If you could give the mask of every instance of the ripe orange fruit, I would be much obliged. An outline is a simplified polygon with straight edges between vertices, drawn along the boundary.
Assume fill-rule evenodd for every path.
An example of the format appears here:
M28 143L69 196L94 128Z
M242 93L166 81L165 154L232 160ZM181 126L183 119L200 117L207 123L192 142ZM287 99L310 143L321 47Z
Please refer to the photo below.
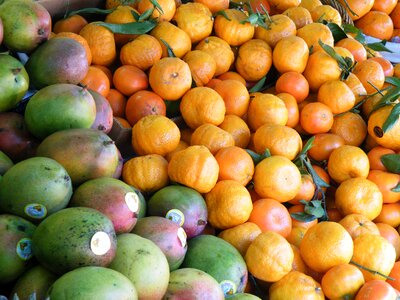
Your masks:
M274 48L278 41L284 37L296 35L296 26L294 22L287 16L282 14L275 14L270 17L270 20L266 21L266 29L260 26L256 27L255 31L254 38L259 39L266 41L271 48Z
M242 84L246 86L246 81L240 74L235 71L228 71L218 76L218 79L223 80L237 80L242 83Z
M178 126L173 121L166 117L161 115L147 115L139 120L132 128L132 145L134 150L138 155L155 154L164 155L174 150L179 143L180 137L180 132Z
M391 190L398 185L400 181L400 174L390 173L385 171L377 170L371 170L369 173L367 178L376 184L381 192L383 197L383 203L395 203L400 201L400 192L394 192Z
M384 72L380 64L373 60L367 59L356 64L355 68L353 69L353 73L357 76L365 88L368 94L371 94L377 91L375 88L382 89L384 83L385 77Z
M170 180L190 187L201 193L207 193L214 187L218 179L219 171L219 167L217 161L208 149L204 146L189 146L189 147L174 154L171 159L168 166L168 173Z
M272 231L277 233L286 238L289 235L292 228L292 223L291 218L287 209L284 205L273 199L265 198L257 200L253 203L253 209L249 217L249 221L258 225L262 232Z
M167 169L168 167L168 163L166 159L160 155L156 154L149 154L151 155L138 156L131 159L124 163L122 173L122 177L125 183L133 186L143 192L150 193L154 192L166 186L169 181Z
M275 199L281 202L285 202L295 198L301 187L301 175L296 165L287 158L282 156L275 155L264 159L256 166L253 178L255 191L262 197Z
M126 97L120 92L118 90L114 89L110 89L108 94L106 98L110 104L113 111L113 116L116 117L124 117L125 115L125 109L127 101Z
M400 28L400 5L398 2L395 7L390 14L390 18L392 19L394 26L395 29Z
M383 223L384 223L397 228L400 224L400 203L388 203L382 205L382 209L380 213L374 220L374 222Z
M321 23L311 23L306 25L297 31L297 36L303 39L307 44L309 49L311 49L311 53L317 52L319 50L323 50L319 44L319 40L328 45L332 47L334 46L334 41L332 33L329 28L329 27Z
M293 36L284 37L277 42L273 50L272 60L275 67L279 73L283 73L292 71L295 72L302 73L306 67L309 55L309 51L307 43L301 38L297 36L293 35ZM288 55L290 55L291 59L287 59Z
M106 0L105 3L105 7L106 9L110 9L115 8L119 6L129 6L134 8L137 6L137 2L134 0Z
M135 17L134 19L133 12L139 13L133 7L126 5L122 6L122 5L119 6L117 6L115 10L108 14L105 19L105 22L115 24L124 24L129 23L136 22ZM137 37L137 35L133 34L121 34L115 33L114 36L116 42L118 46L119 46L123 45Z
M310 11L312 18L313 22L320 22L325 21L330 23L334 23L340 26L342 25L342 18L338 10L333 7L329 5L319 5L321 6L317 6Z
M95 91L105 97L107 96L110 90L110 84L109 80L107 76L103 71L98 68L90 65L87 73L85 77L81 82L81 84L85 85L87 88Z
M167 160L169 162L174 154L179 151L180 151L189 147L189 144L184 141L181 139L179 142L178 146L172 151L166 154L165 157Z
M355 296L360 288L365 283L363 275L359 269L355 266L350 264L342 264L334 267L327 271L323 276L321 282L322 290L325 296L330 299L342 299L347 297L351 298Z
M286 124L286 126L293 128L297 126L299 122L299 110L297 102L295 98L295 97L288 93L278 93L280 94L276 94L285 104L286 107L288 111L288 120Z
M381 66L384 72L385 77L389 77L394 75L394 67L392 63L387 59L383 57L379 57L375 56L377 57L372 57L369 59L378 62Z
M69 32L60 32L54 36L55 38L60 37L65 37L73 39L79 42L84 48L86 53L88 64L90 66L92 62L92 56L91 51L89 45L85 39L77 33Z
M134 66L130 65L124 65L119 67L114 71L113 78L113 83L116 89L125 95L130 96L136 92L142 90L148 89L148 78L145 72L138 68Z
M277 13L281 13L289 8L298 6L301 2L301 0L268 0L269 5L270 3L271 10Z
M302 127L307 133L312 134L324 133L328 132L331 128L333 124L333 114L330 108L326 105L320 102L312 102L307 104L301 109L300 116L300 123Z
M345 112L349 110L354 106L355 102L355 97L351 89L343 81L337 80L329 80L322 84L318 90L318 101L328 106L331 110L333 114L339 114Z
M312 23L313 21L311 16L310 11L305 8L300 6L295 6L297 7L293 7L289 8L283 12L283 14L288 16L295 23L296 27L297 30L303 27L308 24Z
M232 146L234 146L234 140L231 134L227 132L213 124L205 123L196 128L192 134L191 139L191 145L203 145L207 147L214 156L220 149Z
M356 296L355 300L359 300L380 299L397 299L398 295L396 291L388 282L381 280L376 279L374 280L368 281L361 287Z
M120 53L120 60L123 65L132 65L137 67L143 70L149 69L153 64L161 59L162 55L162 49L161 45L158 40L154 37L150 35L146 34L141 34L136 38L132 41L127 43L121 48Z
M350 235L343 226L335 222L325 221L326 222L321 222L309 228L302 240L300 246L300 252L304 261L309 267L318 272L326 272L331 268L340 264L349 263L353 254L353 241Z
M214 59L210 54L200 50L194 50L188 52L182 59L188 64L191 71L192 77L197 87L203 86L207 85L209 81L213 78L216 70L216 63Z
M367 154L369 161L371 170L375 170L388 171L386 167L382 164L381 157L386 154L393 154L396 152L392 150L381 146L376 146L371 149Z
M251 243L245 255L245 259L248 269L256 278L264 281L275 282L279 280L291 271L294 254L290 245L286 240L286 239L279 234L271 231L265 232L258 235L255 240Z
M311 11L314 7L322 5L321 1L319 0L302 0L299 6L302 7L306 8L309 11Z
M374 220L378 216L382 209L382 194L376 184L365 178L358 177L354 178L351 178L341 182L335 193L335 203L336 207L343 216L350 214L362 214L370 220Z
M230 79L226 79L228 80L223 80L215 85L214 89L223 99L225 104L226 110L226 114L232 114L241 117L247 112L250 100L250 96L248 91L245 85L236 80Z
M131 129L132 127L129 122L125 119L121 117L114 117L115 119L113 120L117 120L122 127L124 128Z
M331 178L340 183L347 179L351 178L360 177L367 178L369 171L369 161L367 156L365 152L360 148L355 146L348 145L344 145L332 151L328 161L328 171Z
M390 40L392 36L394 27L393 22L389 15L387 13L379 11L370 11L354 23L360 29L361 29L364 34L380 39Z
M400 288L400 261L396 261L389 275L390 277L394 279L395 280L388 280L385 282L391 285L391 286L397 290L399 290Z
M250 135L251 135L249 127L243 119L235 115L225 115L224 121L219 125L220 128L230 133L233 137L235 141L235 146L243 148L246 148L249 143L250 139Z
M298 298L306 299L321 300L325 299L322 289L320 284L311 277L301 272L296 271L292 271L278 281L274 283L270 286L269 293L269 300L288 299L300 299Z
M341 225L348 231L351 236L353 240L359 236L363 234L369 233L370 234L376 234L380 235L379 230L375 223L365 216L361 214L348 214L338 222Z
M225 9L227 9L229 6L229 1L227 0L219 0L215 1L207 0L196 0L195 3L200 3L206 6L210 10L212 14L214 14L218 11Z
M269 149L272 155L280 155L292 160L298 155L302 148L302 141L301 137L295 129L282 125L274 125L264 124L256 130L253 138L254 140L254 145L256 152L260 154L264 153L266 149Z
M311 221L306 222L297 220L291 216L292 220L292 231L297 227L303 228L307 229L313 226L318 223L318 219L315 219ZM302 204L296 204L292 206L288 209L288 210L290 214L300 212L304 212L304 205ZM314 186L310 175L302 175L302 179L303 177L307 178L308 177L310 179L305 179L309 182L311 181L312 184L314 188Z
M400 236L398 232L395 228L388 224L384 223L376 223L377 226L379 230L381 236L383 237L391 243L395 249L396 253L396 262L400 256Z
M276 82L275 87L277 93L288 93L294 96L297 102L299 103L305 100L309 94L309 86L308 82L304 76L300 73L296 72L287 72L280 75Z
M349 50L353 56L356 62L360 62L367 59L367 52L365 48L360 42L353 38L344 38L339 41L335 44L337 47L341 47L345 48Z
M92 56L92 64L95 64L107 66L114 62L116 55L116 47L114 38L114 34L108 29L100 25L95 22L93 22L86 25L81 29L79 33L87 42L89 46Z
M347 79L343 80L350 88L352 91L355 97L356 101L355 103L357 104L361 102L365 97L367 94L367 93L363 85L356 75L354 73L350 73Z
M212 124L218 126L223 122L226 110L224 101L222 97L214 90L210 88L206 87L197 87L189 90L182 98L180 105L180 111L185 122L190 128L194 129L198 127L203 124L207 123Z
M294 246L299 247L302 240L308 228L301 227L295 226L294 228L293 226L289 234L286 238L289 243Z
M334 121L330 132L336 134L340 136L344 139L346 145L360 146L364 141L367 135L367 125L364 120L359 114L352 112L346 112L346 113L338 115L334 117Z
M245 186L249 183L254 173L254 164L252 159L250 155L243 149L236 146L221 148L215 155L215 159L217 160L219 167L219 180L234 180Z
M292 271L297 271L303 273L305 273L307 268L303 260L302 260L298 246L291 244L292 249L294 253L294 259L292 265Z
M366 14L372 9L374 2L374 0L346 0L347 2L348 7L347 8L345 0L339 0L339 1L346 9L349 15L352 19L353 20L357 20L364 16Z
M331 133L322 133L314 135L313 147L308 151L308 155L314 160L319 161L328 160L331 153L335 149L341 146L345 143L344 139L339 135Z
M166 107L165 103L162 98L155 93L150 91L144 90L140 90L130 96L126 104L125 112L126 118L132 126L138 122L142 118L148 115L166 115Z
M238 182L233 180L223 180L217 182L213 189L205 195L205 200L207 205L208 217L208 221L215 229L227 229L244 223L248 220L253 207L253 206L250 194L244 186Z
M249 222L244 223L222 231L217 236L228 242L236 248L240 253L244 257L249 246L261 232L260 228L256 224Z
M69 17L62 19L59 20L54 24L53 31L56 35L57 34L61 32L70 32L78 34L83 27L88 24L87 20L83 17L80 15L76 14Z
M157 19L158 22L165 21L170 21L173 17L176 11L176 2L173 0L157 0L157 2L163 11L161 13L158 9L154 9L152 14L151 17ZM140 14L142 14L148 10L154 8L154 7L153 3L149 0L140 0L137 8Z
M354 241L354 252L352 262L374 271L380 272L382 274L388 276L395 263L396 253L394 248L386 239L379 235L367 234L358 236ZM373 279L386 280L381 275L370 272L362 268L360 269L364 276L365 281L375 280Z

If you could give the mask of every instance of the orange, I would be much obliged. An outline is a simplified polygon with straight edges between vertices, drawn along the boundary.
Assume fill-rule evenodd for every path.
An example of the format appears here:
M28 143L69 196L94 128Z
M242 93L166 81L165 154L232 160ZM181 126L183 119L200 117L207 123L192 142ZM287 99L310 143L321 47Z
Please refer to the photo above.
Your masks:
M264 232L258 235L248 248L244 258L250 273L258 279L270 282L275 282L279 280L291 271L294 257L293 251L290 245L286 240L286 239L279 234L274 232L268 231L269 232Z
M314 8L323 4L321 2L320 0L302 0L299 6L302 7L303 7L310 11Z
M179 58L173 57L165 57L155 63L151 68L149 74L149 83L152 90L166 100L177 100L183 96L191 87L192 81L191 72L188 64Z
M318 90L318 101L328 106L331 110L333 114L339 114L345 112L349 110L354 106L355 102L355 97L351 89L343 81L337 80L329 80L322 84Z
M357 76L365 88L368 94L376 93L376 89L382 89L384 83L385 77L384 72L381 66L378 62L368 59L356 64L355 68L353 69L353 73Z
M215 76L217 76L226 72L229 70L234 61L234 54L229 44L224 40L216 36L209 36L202 40L196 45L195 50L201 50L206 52L211 55L214 59L216 63L216 67Z
M325 299L322 289L320 284L311 277L301 272L296 271L292 271L277 282L272 284L269 290L269 300L288 299L300 299L321 300Z
M372 113L375 106L383 97L387 92L387 90L384 90L380 92L383 94L378 93L374 94L368 96L365 101L362 105L362 114L365 119L368 120L369 117L371 113Z
M339 1L346 9L349 15L352 19L353 20L357 20L364 16L366 14L372 9L374 2L374 0L345 0L339 0ZM346 1L347 3L348 6L346 6Z
M309 49L311 49L311 53L315 52L322 49L319 44L319 40L328 45L332 47L334 46L334 41L332 33L329 28L329 27L321 23L311 23L306 25L297 31L297 36L303 39L307 44Z
M168 166L168 173L170 180L190 187L201 193L207 193L214 187L218 179L219 167L215 158L205 146L189 146L189 147L174 154L171 159Z
M93 66L100 69L101 70L106 74L110 82L110 87L113 87L113 83L112 80L113 74L111 70L110 71L109 67L101 65L92 64L92 66Z
M114 71L113 78L113 83L116 89L126 96L130 96L136 92L142 90L148 89L148 79L146 73L140 69L134 66L130 65L123 65L118 68Z
M302 148L302 141L301 137L295 129L282 125L274 125L264 124L255 131L254 138L254 144L256 152L260 154L264 153L266 149L269 149L272 155L280 155L292 160L298 155Z
M229 6L229 1L227 0L219 0L215 1L207 0L196 0L195 3L200 3L206 6L210 10L212 14L214 14L218 11L225 9L227 9Z
M261 39L267 42L270 47L274 48L278 41L287 36L292 36L296 35L296 26L294 22L287 16L282 14L275 14L270 17L270 20L265 20L266 28L261 26L256 27L254 37L257 39Z
M207 123L212 124L217 126L223 122L226 110L224 101L222 97L214 90L210 88L206 87L197 87L189 90L183 97L180 104L180 111L185 122L190 128L194 129L198 127L203 124Z
M170 21L173 17L176 11L176 2L173 0L157 0L158 5L162 8L162 12L157 9L154 9L152 14L151 16L152 18L156 18L158 22L165 21ZM140 0L137 8L140 14L142 14L148 10L154 8L152 1L148 0Z
M264 159L256 166L253 178L254 186L255 191L262 197L275 199L281 202L289 201L295 197L301 188L301 175L296 165L287 158L282 156L275 155Z
M147 115L139 120L132 128L132 145L134 150L138 155L155 154L164 155L174 150L179 143L180 137L180 133L179 129L175 123L167 117L160 115Z
M115 24L124 24L128 23L137 22L136 21L133 15L134 12L139 13L135 9L130 6L124 5L126 6L120 6L116 7L116 9L107 15L105 19L105 22ZM114 36L116 42L119 46L123 45L137 37L137 35L131 34L121 34L115 33Z
M228 80L223 80L215 85L214 89L223 99L225 103L226 110L226 114L232 114L241 117L247 112L250 100L250 96L248 91L245 85L236 80L230 79L226 79Z
M289 235L292 228L292 223L291 218L287 209L284 205L273 199L265 198L257 200L253 203L253 209L249 217L249 221L258 225L262 232L266 232L270 231L275 232L281 235L286 238Z
M92 62L92 56L91 51L89 45L85 39L77 33L69 32L61 32L57 34L56 33L55 37L65 37L73 39L79 42L84 48L86 53L88 64L90 66Z
M344 139L339 135L331 133L322 133L314 135L313 147L308 151L308 155L314 160L319 161L328 160L331 153L335 149L341 146L345 143Z
M278 41L273 50L273 63L278 72L283 73L292 71L295 72L302 73L306 66L308 59L309 55L309 51L308 46L305 41L301 38L297 36L287 36L289 37L284 37ZM287 58L290 54L290 59Z
M380 299L397 299L398 295L396 291L388 282L376 279L367 282L361 287L356 296L355 300L359 300Z
M261 39L251 39L240 46L237 53L235 63L235 67L238 73L247 81L257 81L264 77L269 71L272 65L272 50L268 43Z
M236 248L240 253L244 257L249 246L261 232L260 228L256 224L249 222L244 223L222 231L217 236L228 242Z
M129 122L132 125L136 124L141 118L150 115L166 115L166 107L165 103L162 98L155 93L150 91L144 90L140 90L130 96L126 104L125 112L126 118Z
M137 1L135 0L106 0L105 3L105 7L106 9L110 9L115 8L119 6L130 6L134 8L136 5L137 7Z
M299 248L296 246L292 244L291 245L292 249L294 253L294 258L292 266L292 271L297 271L303 273L305 273L307 268L304 262L301 257Z
M388 224L382 223L376 223L377 226L379 230L381 236L383 237L391 243L395 249L396 253L396 262L400 256L400 236L398 232L395 228Z
M355 146L347 145L342 146L333 150L329 158L328 163L328 171L331 178L340 183L347 179L351 178L360 177L367 178L369 171L369 161L367 156L365 152L360 148Z
M293 7L289 8L283 12L283 14L288 16L295 23L296 27L297 30L303 27L308 24L312 23L313 21L311 16L310 11L305 8L300 6L295 6L297 7Z
M190 36L183 30L171 23L167 21L163 21L158 23L156 27L149 33L158 39L162 47L163 53L162 57L169 57L167 46L163 43L165 42L169 45L173 52L176 57L181 58L188 52L190 51L192 46Z
M382 194L376 184L365 178L357 177L355 178L351 178L341 182L335 193L335 203L336 207L343 216L350 214L361 214L373 221L378 216L382 209Z
M272 94L258 93L254 95L250 95L250 102L249 107L247 113L247 119L249 127L254 131L255 131L260 127L265 124L274 125L286 125L288 118L288 111L286 107L284 102L278 97Z
M371 270L379 272L384 275L388 276L394 265L396 256L395 248L383 237L379 235L367 234L358 236L354 241L354 252L352 260L355 263ZM362 268L360 269L364 276L365 281L375 280L373 279L385 280L385 278L378 274L370 272Z
M229 132L233 137L235 142L235 146L243 148L246 148L249 143L251 134L248 126L244 120L239 117L235 115L225 115L224 121L219 125L219 127L227 132Z
M311 221L306 222L297 220L291 216L292 220L292 232L296 227L308 229L318 223L318 219L315 219ZM290 214L301 212L304 212L304 205L302 204L296 204L292 206L288 209L288 210ZM310 183L310 180L312 185L314 186L310 175L302 175L302 178L307 178L307 176Z
M272 11L279 13L281 13L289 8L298 6L301 2L301 0L268 0L268 2L270 5Z
M355 22L355 26L362 30L364 34L380 39L390 40L392 36L394 27L393 22L388 14L384 12L378 11L370 11Z
M353 38L345 38L338 41L335 45L335 46L342 47L348 49L354 57L355 61L360 62L367 59L367 52L365 48L360 42Z
M207 147L214 156L220 149L227 147L234 146L234 140L231 134L227 132L213 124L205 123L196 128L192 134L191 139L191 145L203 145Z
M245 186L249 183L253 176L254 172L254 164L252 159L250 155L243 149L236 146L231 146L229 147L221 148L215 155L215 159L217 160L219 167L219 180L234 180Z
M177 7L176 12L173 18L179 28L180 28L188 34L190 38L192 43L196 43L203 39L207 37L211 34L213 27L213 20L212 13L209 8L205 5L201 3L197 2L187 2L189 3L184 3Z
M388 280L385 282L391 285L391 286L397 290L399 290L400 288L400 261L396 261L389 275L389 277L393 278L393 280Z
M80 15L76 14L66 18L58 20L54 25L53 30L54 33L57 34L61 32L70 32L78 34L83 27L88 24L87 20L83 17Z
M300 227L295 226L297 227L292 227L292 230L291 230L289 235L286 238L289 243L294 246L299 247L302 240L308 228Z
M288 93L280 93L275 95L282 99L288 111L288 119L286 123L286 126L293 128L297 126L299 122L299 110L297 102L295 98L295 97Z
M380 213L374 220L374 222L384 223L397 228L400 224L400 203L388 203L382 205L382 209Z
M127 101L126 97L120 92L118 90L114 89L110 89L108 94L106 98L110 104L113 111L113 116L116 117L124 117L125 115L125 109Z
M364 141L367 135L367 125L364 120L359 114L352 112L348 112L341 114L334 117L334 121L330 132L336 134L340 136L344 139L346 145L360 146Z
M388 60L382 57L372 57L369 59L378 62L381 66L384 72L385 77L390 77L394 75L394 67L392 63Z
M133 186L143 192L147 192L151 193L156 191L166 186L169 181L167 169L168 168L168 164L167 160L163 157L157 154L149 154L151 155L139 156L135 157L129 160L123 165L122 176L124 182L128 184Z
M330 108L326 105L320 102L312 102L305 105L302 109L300 113L300 123L302 127L307 133L312 134L324 133L328 132L331 128L333 124L333 114Z
M342 264L334 267L329 270L323 275L321 283L323 293L327 298L332 299L340 299L353 298L361 287L365 283L363 275L359 269L353 265L349 264Z
M216 70L216 63L213 57L209 53L199 50L194 50L188 52L182 59L188 64L191 71L192 77L197 87L203 86L207 85L209 81L213 78Z
M212 190L205 195L205 200L207 205L208 217L208 221L215 229L227 229L244 223L248 220L253 207L250 195L246 188L238 182L233 180L221 180L214 186Z
M393 22L394 26L396 29L400 28L400 3L397 3L395 7L390 14L390 16Z
M182 140L180 140L178 146L172 151L166 154L165 157L167 160L169 162L174 154L179 151L183 150L189 147L189 144Z
M277 93L288 93L294 96L297 102L299 103L305 100L309 94L309 86L308 82L304 76L300 73L296 72L286 72L279 76L276 82L275 87Z
M363 85L356 75L353 74L355 73L350 73L347 79L343 80L350 88L352 91L354 95L356 100L356 104L360 103L364 99L367 94L367 93L364 86Z
M367 154L369 161L371 170L376 170L387 171L387 169L383 164L381 160L381 157L386 154L393 154L396 152L392 150L381 146L374 146Z
M246 86L246 80L238 73L234 71L228 71L218 76L218 79L223 80L236 80L242 83L242 84Z
M371 170L369 173L367 178L375 183L378 187L382 194L383 198L383 203L395 203L400 201L400 193L391 191L399 184L400 180L400 174L390 173L385 171L377 170Z
M379 109L371 114L368 120L368 132L379 145L392 150L396 151L400 150L400 123L398 119L392 128L384 133L382 127L384 123L390 114L394 106L395 105L389 105ZM400 119L400 115L398 118Z
M121 126L122 128L126 128L131 129L132 127L129 122L125 119L120 117L114 117L114 120L117 120Z
M339 222L339 224L343 226L349 233L351 236L353 240L359 236L363 234L369 233L370 234L376 234L380 235L379 230L375 223L373 222L365 216L361 214L349 214L342 218Z
M302 240L300 246L300 252L304 261L309 267L318 272L326 272L331 268L340 264L349 263L353 254L353 241L350 235L343 226L335 222L325 221L326 222L321 222L309 228Z
M95 91L105 97L107 96L110 90L110 84L109 80L107 76L103 71L98 68L90 65L87 73L85 77L81 82L81 84L85 85L87 88Z
M81 29L79 33L87 42L89 46L92 56L92 64L95 64L107 66L114 62L116 55L116 47L114 38L114 34L108 29L102 26L95 22L93 22L86 25Z
M123 65L132 65L137 67L143 70L149 69L153 64L161 59L162 55L162 47L158 40L154 37L150 35L146 34L141 34L136 38L132 41L127 43L121 48L120 53L120 60Z
M328 208L327 211L327 213L329 220L335 222L339 222L342 218L343 217L337 208Z
M329 5L321 5L314 8L310 11L312 18L313 22L320 22L325 21L329 23L334 23L340 26L342 25L342 18L338 10L337 10L333 7Z
M314 164L312 166L314 170L320 178L324 181L329 185L330 183L330 177L327 171L323 168L319 166ZM327 189L328 188L324 187L322 189L325 193Z

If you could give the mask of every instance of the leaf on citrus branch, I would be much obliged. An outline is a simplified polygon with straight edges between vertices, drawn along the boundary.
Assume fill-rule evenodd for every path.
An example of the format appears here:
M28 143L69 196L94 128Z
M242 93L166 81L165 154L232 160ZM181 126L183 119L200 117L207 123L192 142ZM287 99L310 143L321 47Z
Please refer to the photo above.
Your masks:
M109 14L113 12L116 8L109 9L91 8L82 8L82 9L71 11L67 14L66 15L65 17L69 17L73 15L80 14Z
M391 129L398 121L399 123L400 109L400 103L397 103L392 109L388 117L384 123L382 127L383 133L385 133Z
M366 43L365 42L365 38L361 30L353 25L351 24L343 24L343 28L346 33L351 33L355 34L355 39L362 44Z
M352 60L346 59L340 55L336 53L336 52L333 47L330 46L324 43L323 43L321 39L319 39L318 43L326 53L334 59L335 59L338 64L340 69L342 70L341 79L345 79L348 77L352 70L353 64Z
M328 22L324 21L326 22L322 22L329 28L332 33L334 39L334 43L336 43L341 40L347 38L347 35L345 31L338 25L336 23Z
M302 149L299 155L306 155L309 150L313 147L313 143L315 139L315 136L312 136L306 143Z
M113 33L128 34L143 34L148 32L152 30L157 24L157 22L152 20L153 21L148 21L138 22L134 22L122 24L114 24L102 22L96 22L97 25L105 27L112 31Z
M385 76L385 82L389 83L397 87L400 87L400 78L395 77L391 77L387 76L386 78Z
M391 191L396 192L400 192L400 182L396 187L392 188Z
M160 38L161 42L165 45L167 49L168 57L176 57L176 55L174 53L172 48L164 39Z
M266 76L263 77L251 88L249 90L250 93L258 92L263 90L264 89L264 85L266 81Z
M264 151L264 153L263 154L259 154L249 149L245 149L245 150L251 157L253 161L254 165L256 165L264 159L270 157L271 155L271 154L268 148Z
M158 4L157 0L150 0L150 1L153 5L159 12L160 14L164 14L163 10L159 3Z
M142 13L137 20L138 21L143 21L149 19L152 15L154 11L154 8L151 8L147 10Z
M374 105L372 111L371 109L370 115L378 109L391 104L400 97L400 87L390 87L387 91L387 93Z
M319 187L323 188L324 187L329 187L330 185L323 180L321 179L312 166L309 160L305 158L304 163L315 184L316 185Z
M229 21L232 21L228 16L224 10L219 10L221 11L218 11L217 10L216 15L221 15L226 19Z
M392 51L386 47L385 48L386 40L382 40L381 42L371 43L364 45L371 49L375 51L379 51L394 52Z
M388 171L394 173L400 174L400 154L386 154L381 156L381 161Z
M317 219L317 217L313 215L308 214L304 212L295 212L297 213L292 213L290 214L292 218L301 222L310 222L316 219Z

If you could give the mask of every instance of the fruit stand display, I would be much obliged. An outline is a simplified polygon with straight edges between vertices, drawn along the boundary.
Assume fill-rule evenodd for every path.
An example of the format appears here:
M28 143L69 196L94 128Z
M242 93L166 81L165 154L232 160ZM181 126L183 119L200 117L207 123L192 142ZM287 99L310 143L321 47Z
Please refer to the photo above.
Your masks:
M105 299L244 299L399 299L400 293L400 63L400 2L393 0L192 0L146 0L62 1L0 0L0 299L100 300Z

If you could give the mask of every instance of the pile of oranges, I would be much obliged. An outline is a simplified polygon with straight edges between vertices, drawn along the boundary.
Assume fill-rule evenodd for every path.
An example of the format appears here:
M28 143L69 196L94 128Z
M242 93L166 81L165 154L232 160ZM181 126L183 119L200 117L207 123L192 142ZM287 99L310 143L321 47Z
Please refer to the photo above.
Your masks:
M388 78L400 78L400 65L395 65L367 47L348 32L348 37L336 42L327 22L342 26L342 17L335 9L316 0L249 0L245 3L225 0L197 0L181 4L179 0L157 0L161 8L150 11L158 23L150 32L134 35L115 33L95 22L89 22L80 15L74 15L55 23L53 36L67 36L80 42L86 48L90 68L82 83L107 98L119 123L132 130L132 150L137 156L124 162L122 179L148 196L170 184L180 184L195 189L203 195L208 207L208 223L206 233L216 235L234 245L245 259L249 271L256 280L249 283L245 291L253 293L258 289L269 290L269 299L395 299L400 293L400 201L399 181L400 125L397 98L381 103L393 84L384 81ZM356 26L368 35L388 40L398 35L400 28L400 3L392 0L343 0ZM155 1L145 0L135 1L107 0L106 7L115 9L105 16L104 22L118 24L136 22L134 15L149 12ZM349 63L346 71L326 50L326 46ZM178 108L179 123L170 118L170 107ZM383 164L381 157L393 157L391 165ZM386 128L389 115L392 120L390 128ZM243 9L231 8L235 3ZM265 89L255 89L260 84Z

